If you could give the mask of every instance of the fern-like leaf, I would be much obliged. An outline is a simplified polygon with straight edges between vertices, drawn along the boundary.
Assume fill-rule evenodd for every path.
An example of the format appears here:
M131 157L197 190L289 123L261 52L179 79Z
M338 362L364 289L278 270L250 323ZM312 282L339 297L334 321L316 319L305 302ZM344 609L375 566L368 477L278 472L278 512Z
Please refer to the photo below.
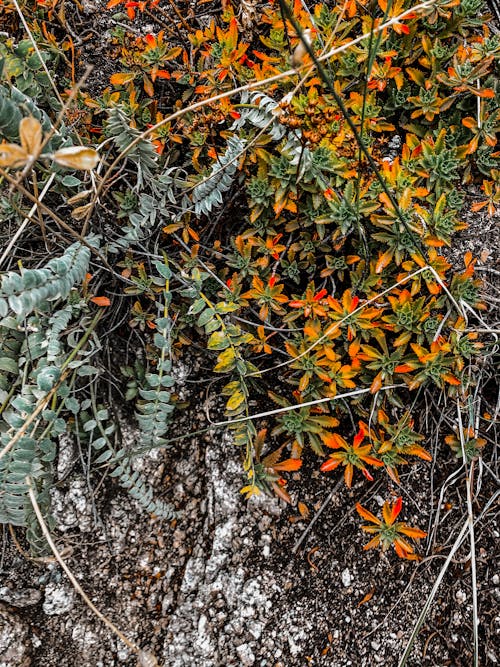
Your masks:
M22 270L21 273L13 272L8 272L2 276L0 287L0 316L6 317L10 309L20 318L24 317L37 308L46 308L46 303L67 297L74 285L80 283L84 278L87 272L90 259L90 249L78 241L66 249L62 257L51 259L44 268ZM88 241L92 246L97 246L97 238Z
M222 156L212 165L211 174L195 187L193 193L193 202L195 206L195 212L197 215L204 214L206 215L223 203L223 194L227 192L231 187L238 167L239 157L244 148L245 142L236 136L231 136L228 141L226 150Z
M128 151L127 156L128 161L133 161L137 176L137 180L134 189L137 191L141 191L148 181L153 178L154 173L158 170L157 157L154 147L151 141L144 139L140 139L134 147ZM117 105L108 110L108 119L106 125L105 132L106 136L111 138L113 142L120 152L127 150L131 143L139 137L140 131L130 125L130 120L122 108Z

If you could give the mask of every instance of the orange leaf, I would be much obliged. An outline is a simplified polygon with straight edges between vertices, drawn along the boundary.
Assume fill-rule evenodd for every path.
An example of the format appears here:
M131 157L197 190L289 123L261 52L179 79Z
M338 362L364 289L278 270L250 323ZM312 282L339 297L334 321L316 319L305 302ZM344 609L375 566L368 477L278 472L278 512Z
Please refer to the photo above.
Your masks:
M306 504L300 501L299 501L297 506L300 514L302 518L307 518L309 515L309 510Z
M394 372L399 373L405 373L410 372L415 369L412 365L403 363L395 367Z
M320 471L325 472L333 470L339 466L341 461L334 459L331 458L326 461L320 466Z
M382 511L384 520L388 525L392 525L400 513L402 508L402 497L398 497L394 504L390 507L389 503L384 503L383 509Z
M427 533L419 529L419 528L407 526L406 525L399 528L400 532L413 539L422 539L426 537Z
M371 600L375 592L375 587L373 587L363 598L358 604L357 606L359 607L364 604L365 604Z
M381 523L380 519L378 518L373 514L367 510L358 502L357 504L356 502L356 509L359 515L365 520L375 524L380 525Z
M344 478L346 486L350 489L352 485L353 475L354 469L352 465L351 464L347 464L344 471Z
M111 302L109 298L104 296L98 296L90 298L90 301L101 307L107 307L111 305Z
M476 93L479 97L484 98L495 98L495 93L493 89L489 88L476 92Z
M389 264L392 259L393 255L393 250L388 250L382 254L379 258L376 265L375 272L378 274L382 272L385 267Z
M154 93L154 87L152 82L150 78L145 74L143 76L143 84L144 90L149 97L153 97Z
M442 376L445 381L454 386L458 386L461 385L461 381L452 374L451 373L447 373Z
M372 382L370 389L370 393L374 394L381 390L382 384L382 372L379 372Z
M283 461L272 466L275 471L295 471L301 468L302 464L302 459L294 459L290 458Z

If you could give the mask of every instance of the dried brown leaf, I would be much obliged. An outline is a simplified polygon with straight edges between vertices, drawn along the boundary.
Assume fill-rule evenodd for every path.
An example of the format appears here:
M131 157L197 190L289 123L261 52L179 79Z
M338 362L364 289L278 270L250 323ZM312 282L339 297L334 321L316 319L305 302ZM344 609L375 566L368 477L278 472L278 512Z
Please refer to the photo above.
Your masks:
M33 156L39 156L42 139L42 128L40 122L32 116L21 119L19 126L19 133L21 145L28 155Z
M25 149L18 145L9 143L5 144L0 144L0 167L6 167L19 168L24 166L28 160L29 157Z
M60 149L54 153L53 158L58 164L72 169L81 170L93 170L97 165L99 160L99 156L96 150L88 147L74 146Z

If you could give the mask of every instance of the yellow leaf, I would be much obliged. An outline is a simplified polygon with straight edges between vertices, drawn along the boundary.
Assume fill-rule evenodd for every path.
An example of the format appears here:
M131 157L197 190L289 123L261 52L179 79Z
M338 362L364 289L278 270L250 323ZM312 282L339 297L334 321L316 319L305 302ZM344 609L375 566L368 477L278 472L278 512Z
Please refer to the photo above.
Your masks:
M99 160L99 155L95 149L81 146L72 146L70 147L60 149L53 154L53 158L58 164L72 169L83 170L92 170L97 164Z
M120 72L113 74L110 78L110 82L114 85L123 85L134 81L135 77L135 73L131 72Z
M247 485L240 490L240 493L245 495L247 500L248 499L253 495L258 495L260 494L260 490L254 485Z
M243 393L240 391L235 391L227 402L226 406L227 410L232 411L237 409L243 402L245 398Z
M39 154L42 141L42 128L39 121L32 117L26 117L21 120L19 127L19 133L21 144L25 151L32 156Z
M167 60L175 59L176 58L182 53L183 49L181 46L177 46L172 48L165 54L164 59Z
M228 348L218 356L218 362L214 368L214 372L222 373L227 372L233 368L235 363L235 353L232 348Z
M9 167L18 168L24 166L28 160L29 157L25 149L16 144L0 144L0 167Z

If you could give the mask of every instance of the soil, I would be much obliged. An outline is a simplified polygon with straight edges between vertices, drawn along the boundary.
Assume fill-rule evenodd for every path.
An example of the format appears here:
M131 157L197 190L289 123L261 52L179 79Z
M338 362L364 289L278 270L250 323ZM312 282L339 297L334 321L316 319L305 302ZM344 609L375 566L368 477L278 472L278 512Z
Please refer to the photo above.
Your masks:
M178 517L170 523L149 517L111 477L97 475L86 478L75 443L62 439L57 467L59 476L53 495L56 541L64 559L95 606L139 646L152 652L163 667L297 667L398 666L411 632L467 516L465 472L444 443L436 424L439 414L454 415L454 405L442 406L440 396L427 394L423 403L420 425L435 434L426 444L433 455L433 464L422 462L404 468L400 489L381 473L373 484L359 482L348 492L335 475L320 474L318 459L311 455L287 485L294 504L263 496L244 501L239 491L244 483L239 452L232 443L230 435L219 430L185 440L166 451L155 451L133 463L155 488L156 496L174 504ZM0 555L0 667L105 667L137 665L137 656L125 647L82 602L54 560L37 561L27 558L20 533L14 538L5 528ZM474 469L475 559L481 666L500 663L500 549L498 445L491 428L488 443ZM421 628L408 666L465 667L473 664L473 563L467 538L446 571ZM430 531L420 548L421 562L401 561L393 552L363 551L367 538L359 531L360 519L353 507L358 500L375 513L390 494L405 498L404 521ZM466 249L479 257L479 274L484 277L491 322L498 322L500 239L498 221L475 213L448 258L459 266ZM80 13L68 8L68 20L78 34L90 25L92 37L81 45L83 55L97 65L88 83L97 90L117 68L106 56L107 31L113 25L101 2L83 0ZM206 427L207 400L199 360L186 358L177 362L177 390L188 406L176 414L171 437ZM496 385L490 380L485 398L494 406L497 400ZM133 443L136 434L125 418L122 427L126 441ZM217 398L210 398L211 419L222 419Z

